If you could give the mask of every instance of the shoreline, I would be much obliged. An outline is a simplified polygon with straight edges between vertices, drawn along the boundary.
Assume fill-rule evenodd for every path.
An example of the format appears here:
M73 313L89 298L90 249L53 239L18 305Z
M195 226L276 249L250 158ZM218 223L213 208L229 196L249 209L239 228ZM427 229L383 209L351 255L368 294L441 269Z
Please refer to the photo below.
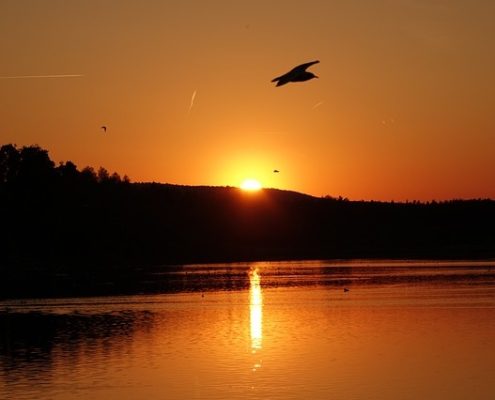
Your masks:
M382 268L404 267L419 271L426 268L438 269L440 271L453 267L487 268L490 274L486 276L495 278L495 258L404 258L388 258L368 257L362 258L315 259L239 260L231 262L219 261L213 262L158 265L143 267L128 267L122 270L117 267L103 270L87 270L83 273L56 273L48 274L41 270L26 271L16 276L11 276L1 284L0 301L42 298L100 297L127 295L203 291L235 288L242 289L248 286L247 270L250 266L263 263L283 268L290 265L292 275L300 276L294 269L300 263L301 275L306 268L323 268L329 271L328 277L332 277L333 269L367 268L371 267ZM348 275L340 279L335 278L331 283L337 286L348 284L352 276ZM375 279L375 282L387 281L386 275L381 281ZM454 276L447 276L446 279L458 279ZM425 281L439 278L425 277ZM477 276L473 274L472 279L476 280ZM217 280L223 278L227 283ZM196 272L196 267L203 273Z

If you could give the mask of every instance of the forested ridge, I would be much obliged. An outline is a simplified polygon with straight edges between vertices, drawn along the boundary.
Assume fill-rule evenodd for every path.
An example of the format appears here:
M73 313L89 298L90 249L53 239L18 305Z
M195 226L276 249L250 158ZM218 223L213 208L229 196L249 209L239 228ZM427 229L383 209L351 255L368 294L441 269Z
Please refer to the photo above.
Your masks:
M415 258L478 259L495 257L495 201L488 199L458 200L425 203L417 202L400 203L367 201L355 201L327 196L320 198L289 191L266 189L252 194L232 187L187 186L153 183L134 183L102 168L96 171L88 167L81 169L69 161L57 165L50 159L47 151L37 146L4 145L0 149L0 209L1 215L0 244L1 291L5 294L43 293L50 288L64 291L77 290L103 282L126 290L137 276L155 268L182 263L260 260L347 258Z

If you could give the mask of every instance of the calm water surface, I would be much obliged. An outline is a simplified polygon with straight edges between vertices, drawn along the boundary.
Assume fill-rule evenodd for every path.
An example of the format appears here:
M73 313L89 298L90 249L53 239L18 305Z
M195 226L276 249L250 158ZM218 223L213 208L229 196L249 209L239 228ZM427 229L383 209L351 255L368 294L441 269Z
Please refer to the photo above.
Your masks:
M44 299L0 302L0 399L120 399L495 399L495 262L421 262L387 261L330 262L316 261L182 266L156 273L158 279L174 283L175 293L96 298Z

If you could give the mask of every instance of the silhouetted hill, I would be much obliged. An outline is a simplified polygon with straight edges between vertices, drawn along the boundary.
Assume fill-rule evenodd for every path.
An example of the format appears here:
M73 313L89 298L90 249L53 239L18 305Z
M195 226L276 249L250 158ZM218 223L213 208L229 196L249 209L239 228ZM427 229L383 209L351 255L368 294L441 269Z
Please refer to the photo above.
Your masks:
M132 282L157 266L196 262L287 259L346 258L382 257L387 258L495 258L495 202L491 200L457 200L438 203L396 203L349 201L344 199L318 198L293 192L271 189L250 193L231 187L197 187L152 183L133 183L101 168L96 174L90 167L80 171L71 161L57 166L49 159L47 151L33 145L19 149L11 145L0 147L0 210L1 214L0 289L3 296L55 293L83 293L88 290L125 292L133 286Z

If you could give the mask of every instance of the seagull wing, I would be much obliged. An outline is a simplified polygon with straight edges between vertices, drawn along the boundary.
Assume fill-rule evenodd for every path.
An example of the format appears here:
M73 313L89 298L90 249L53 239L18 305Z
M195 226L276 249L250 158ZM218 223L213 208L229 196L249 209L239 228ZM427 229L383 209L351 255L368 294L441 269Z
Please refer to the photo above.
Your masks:
M273 79L271 82L277 82L276 86L278 87L279 86L284 85L291 81L291 73L287 73L285 74Z
M283 74L285 75L282 75L271 80L271 82L276 82L287 76L287 74Z
M311 66L320 62L321 61L317 60L315 61L314 61L302 64L292 69L289 73L299 73L303 72L308 68Z
M297 66L288 72L278 77L274 78L271 82L278 82L277 86L279 86L289 82L290 81L292 77L296 76L304 72L309 67L315 64L321 62L318 60L306 63Z

